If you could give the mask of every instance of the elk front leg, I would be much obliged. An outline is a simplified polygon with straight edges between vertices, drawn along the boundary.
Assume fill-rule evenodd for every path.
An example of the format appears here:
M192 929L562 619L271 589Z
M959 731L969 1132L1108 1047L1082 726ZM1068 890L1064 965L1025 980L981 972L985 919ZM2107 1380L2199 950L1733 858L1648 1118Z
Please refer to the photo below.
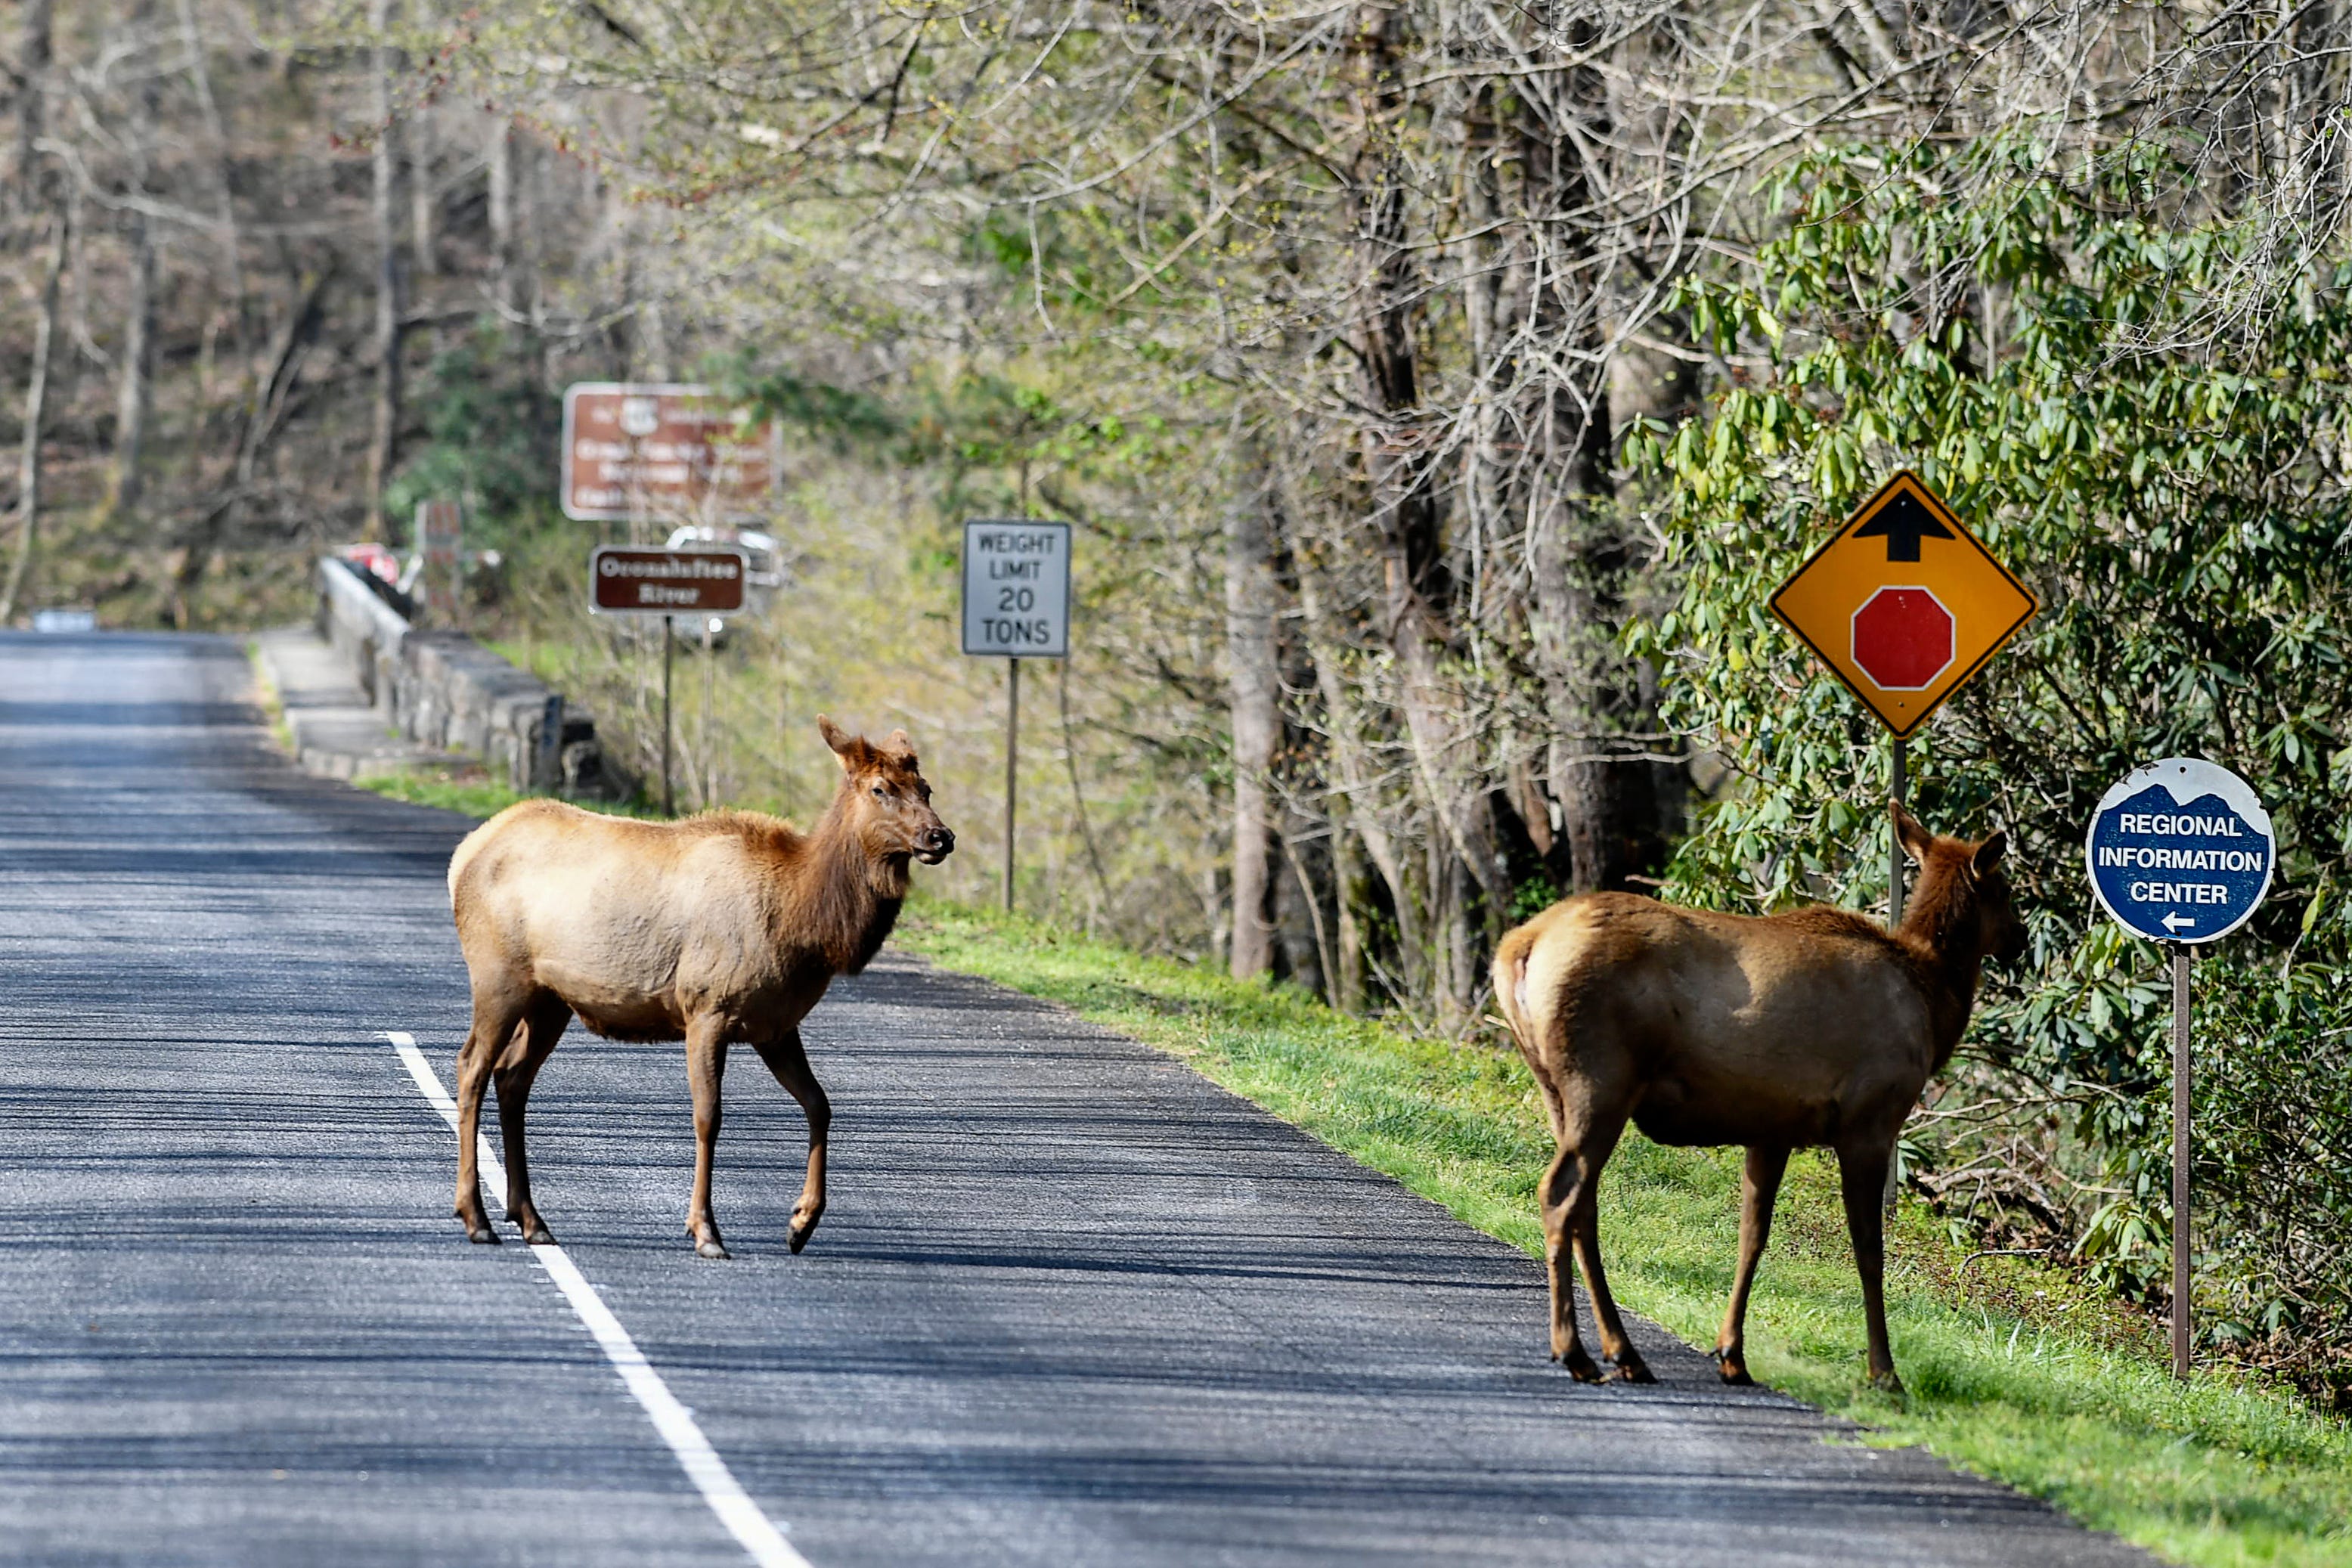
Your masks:
M458 1158L454 1210L473 1243L497 1245L500 1239L489 1222L480 1196L478 1159L480 1107L494 1061L512 1037L521 1011L520 1004L505 997L478 995L475 1000L473 1023L457 1059L457 1088Z
M1750 1147L1747 1150L1743 1177L1738 1258L1735 1283L1717 1345L1719 1373L1726 1384L1747 1385L1753 1384L1744 1360L1744 1320L1757 1268L1767 1245L1777 1196L1790 1151L1784 1148Z
M1885 1391L1899 1395L1904 1390L1892 1361L1883 1294L1883 1205L1885 1174L1892 1157L1891 1134L1887 1142L1839 1149L1842 1195L1864 1296L1867 1331L1869 1382Z
M696 1166L687 1228L699 1256L719 1260L730 1258L711 1212L711 1191L716 1143L720 1123L720 1092L727 1051L721 1026L716 1020L698 1019L689 1024L686 1044L697 1146Z
M569 1006L550 992L536 997L524 1014L521 1028L501 1055L493 1071L508 1178L507 1217L521 1228L528 1245L551 1244L553 1240L532 1200L525 1134L528 1100L538 1071L561 1037L571 1017Z
M810 1068L796 1028L784 1031L777 1040L754 1047L777 1080L801 1104L808 1122L809 1147L804 1184L792 1215L788 1244L793 1255L802 1250L822 1217L825 1204L825 1155L830 1118L829 1100Z

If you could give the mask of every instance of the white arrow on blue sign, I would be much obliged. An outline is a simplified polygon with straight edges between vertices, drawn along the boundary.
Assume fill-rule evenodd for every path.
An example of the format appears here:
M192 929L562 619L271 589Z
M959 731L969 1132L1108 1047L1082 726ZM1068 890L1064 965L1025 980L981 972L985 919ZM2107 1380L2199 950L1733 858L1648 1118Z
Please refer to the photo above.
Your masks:
M2172 758L2144 765L2105 792L2094 816L2084 847L2093 890L2108 913L2129 931L2152 940L2203 944L2224 936L2248 921L2265 897L2275 866L2275 843L2270 818L2249 784L2230 771L2200 758Z

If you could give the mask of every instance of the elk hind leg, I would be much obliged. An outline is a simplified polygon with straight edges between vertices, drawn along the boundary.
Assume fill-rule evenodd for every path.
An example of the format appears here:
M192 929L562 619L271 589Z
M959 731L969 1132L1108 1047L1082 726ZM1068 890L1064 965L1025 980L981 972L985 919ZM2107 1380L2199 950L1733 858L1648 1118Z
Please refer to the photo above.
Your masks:
M1589 1288L1600 1279L1597 1227L1590 1249L1580 1246L1580 1226L1583 1210L1594 1201L1600 1173L1622 1131L1631 1107L1621 1104L1596 1108L1589 1093L1563 1103L1559 1148L1543 1180L1540 1197L1550 1294L1552 1356L1580 1382L1599 1382L1602 1374L1582 1345L1575 1314L1571 1250L1585 1251ZM1603 1352L1631 1349L1619 1323L1613 1335L1603 1325ZM1594 1298L1597 1323L1606 1288L1604 1281Z
M809 1152L803 1187L792 1215L788 1244L793 1255L802 1251L822 1216L825 1204L825 1160L830 1116L828 1098L812 1071L796 1028L785 1031L775 1042L755 1043L754 1047L778 1081L803 1108L809 1127Z
M527 1102L538 1071L561 1037L570 1019L570 1007L551 992L541 992L524 1011L521 1027L499 1058L493 1070L508 1179L507 1216L523 1229L525 1241L534 1246L554 1241L532 1201L525 1137Z
M493 1064L510 1041L525 1010L522 1000L505 992L476 992L471 1028L458 1056L457 1076L458 1162L454 1211L475 1244L497 1244L501 1240L490 1224L480 1196L478 1159L480 1108Z
M1893 1153L1891 1133L1885 1141L1838 1148L1843 1200L1864 1296L1868 1347L1869 1383L1896 1395L1904 1391L1892 1360L1884 1301L1884 1199L1886 1173Z
M692 1020L687 1033L686 1052L693 1105L697 1152L695 1174L687 1226L699 1257L724 1260L731 1256L724 1244L712 1213L711 1190L716 1142L720 1124L720 1092L728 1047L719 1021L706 1017Z
M1768 1242L1778 1192L1790 1155L1789 1149L1752 1146L1747 1150L1743 1175L1738 1259L1733 1289L1717 1344L1719 1374L1727 1384L1745 1385L1753 1384L1744 1359L1744 1320L1756 1271Z

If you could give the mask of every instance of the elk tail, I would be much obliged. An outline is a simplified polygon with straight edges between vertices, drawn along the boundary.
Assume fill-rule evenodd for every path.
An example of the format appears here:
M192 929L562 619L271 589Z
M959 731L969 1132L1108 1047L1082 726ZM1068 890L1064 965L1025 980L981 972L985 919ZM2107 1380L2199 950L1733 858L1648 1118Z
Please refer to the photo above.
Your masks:
M1497 950L1493 967L1494 992L1498 1007L1516 1036L1522 1041L1529 1040L1528 973L1534 943L1531 935L1522 929L1507 934Z

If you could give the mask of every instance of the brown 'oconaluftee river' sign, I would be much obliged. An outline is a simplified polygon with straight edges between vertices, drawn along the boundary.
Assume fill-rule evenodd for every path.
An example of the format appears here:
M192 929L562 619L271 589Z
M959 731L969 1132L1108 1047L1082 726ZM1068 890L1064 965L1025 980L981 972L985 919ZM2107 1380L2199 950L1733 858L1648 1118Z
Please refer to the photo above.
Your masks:
M748 562L744 552L730 548L666 549L650 547L600 546L591 553L591 606L594 613L677 616L730 614L743 608Z

